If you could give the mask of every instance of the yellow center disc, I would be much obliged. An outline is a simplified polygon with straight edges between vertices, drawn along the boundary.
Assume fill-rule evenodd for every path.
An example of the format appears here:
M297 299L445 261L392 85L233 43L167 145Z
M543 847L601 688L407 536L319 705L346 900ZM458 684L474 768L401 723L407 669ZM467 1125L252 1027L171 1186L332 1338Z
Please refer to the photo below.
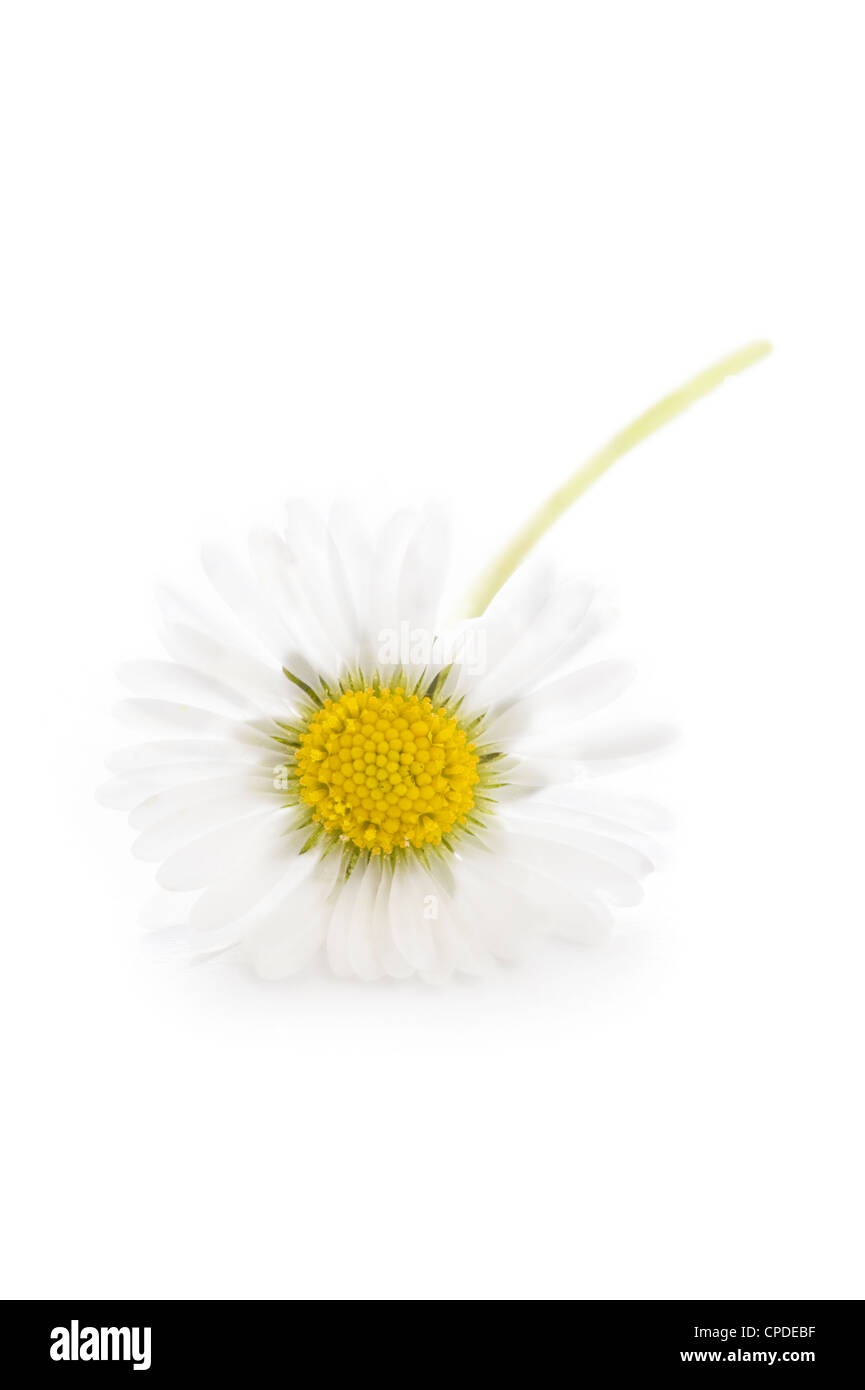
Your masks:
M438 843L455 824L462 824L474 803L474 788L478 780L478 757L456 717L433 707L431 699L408 695L399 687L349 691L336 700L329 700L310 719L296 755L301 796L328 832L336 831L358 847L375 854L392 852L395 848Z

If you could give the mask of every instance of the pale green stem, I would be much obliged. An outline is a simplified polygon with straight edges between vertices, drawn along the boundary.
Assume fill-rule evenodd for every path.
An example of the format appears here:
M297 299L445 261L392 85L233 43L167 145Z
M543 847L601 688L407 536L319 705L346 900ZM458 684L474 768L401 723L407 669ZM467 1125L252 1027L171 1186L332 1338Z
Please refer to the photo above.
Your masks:
M552 494L516 533L473 587L460 610L463 617L476 617L483 613L492 599L534 546L580 495L622 456L718 386L729 376L739 373L766 356L772 350L768 341L756 341L723 358L653 405L629 424L583 464L565 483Z

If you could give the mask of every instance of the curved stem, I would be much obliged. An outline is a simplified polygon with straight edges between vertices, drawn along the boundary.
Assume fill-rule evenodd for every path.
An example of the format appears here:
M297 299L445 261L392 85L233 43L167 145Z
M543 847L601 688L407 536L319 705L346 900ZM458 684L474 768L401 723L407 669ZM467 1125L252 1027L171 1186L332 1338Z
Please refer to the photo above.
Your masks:
M515 534L479 579L467 597L461 611L464 617L480 616L498 591L534 546L579 496L622 456L718 386L729 376L739 373L766 356L772 350L768 341L756 341L723 358L653 405L635 419L577 469L565 483L553 493Z

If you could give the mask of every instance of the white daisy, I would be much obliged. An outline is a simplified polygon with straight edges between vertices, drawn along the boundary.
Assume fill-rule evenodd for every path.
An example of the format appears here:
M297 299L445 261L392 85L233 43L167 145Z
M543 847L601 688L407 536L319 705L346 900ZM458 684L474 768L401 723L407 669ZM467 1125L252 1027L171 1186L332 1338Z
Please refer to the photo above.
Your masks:
M498 958L512 957L543 930L595 942L608 932L616 908L638 903L664 816L648 803L604 789L597 775L626 766L664 742L666 729L637 723L593 729L593 716L621 693L632 674L621 661L591 660L587 650L608 619L598 594L581 581L559 582L550 571L514 570L537 537L599 472L646 433L765 350L760 344L729 359L647 414L586 466L505 551L464 611L477 614L446 628L439 608L447 574L448 527L434 508L394 516L370 542L343 505L326 522L302 502L288 506L282 530L253 533L245 562L214 546L204 552L204 568L222 605L211 613L163 592L161 635L169 660L127 663L119 673L132 694L119 713L152 738L115 753L102 800L130 813L136 855L158 863L159 891L144 913L151 926L183 922L203 950L239 949L265 978L289 975L323 950L335 973L370 978L482 973Z

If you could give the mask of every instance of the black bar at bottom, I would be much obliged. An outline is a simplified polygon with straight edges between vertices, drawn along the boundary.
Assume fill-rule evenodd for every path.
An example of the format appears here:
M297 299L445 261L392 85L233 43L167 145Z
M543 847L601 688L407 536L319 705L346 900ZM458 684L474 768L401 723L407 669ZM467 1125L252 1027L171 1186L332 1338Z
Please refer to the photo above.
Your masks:
M23 1374L16 1383L29 1384L31 1373L58 1383L71 1377L135 1376L165 1382L185 1374L206 1385L208 1376L256 1381L271 1374L282 1379L323 1375L409 1377L439 1369L442 1375L491 1371L504 1355L509 1372L522 1370L533 1380L592 1372L680 1372L693 1377L708 1368L729 1373L770 1371L804 1378L853 1370L862 1339L861 1301L567 1301L563 1319L554 1318L550 1332L540 1330L536 1316L524 1329L512 1314L507 1328L494 1337L478 1326L476 1310L465 1330L441 1314L394 1314L367 1307L358 1319L343 1307L318 1324L304 1302L260 1301L12 1301L2 1304L3 1344L14 1349Z

